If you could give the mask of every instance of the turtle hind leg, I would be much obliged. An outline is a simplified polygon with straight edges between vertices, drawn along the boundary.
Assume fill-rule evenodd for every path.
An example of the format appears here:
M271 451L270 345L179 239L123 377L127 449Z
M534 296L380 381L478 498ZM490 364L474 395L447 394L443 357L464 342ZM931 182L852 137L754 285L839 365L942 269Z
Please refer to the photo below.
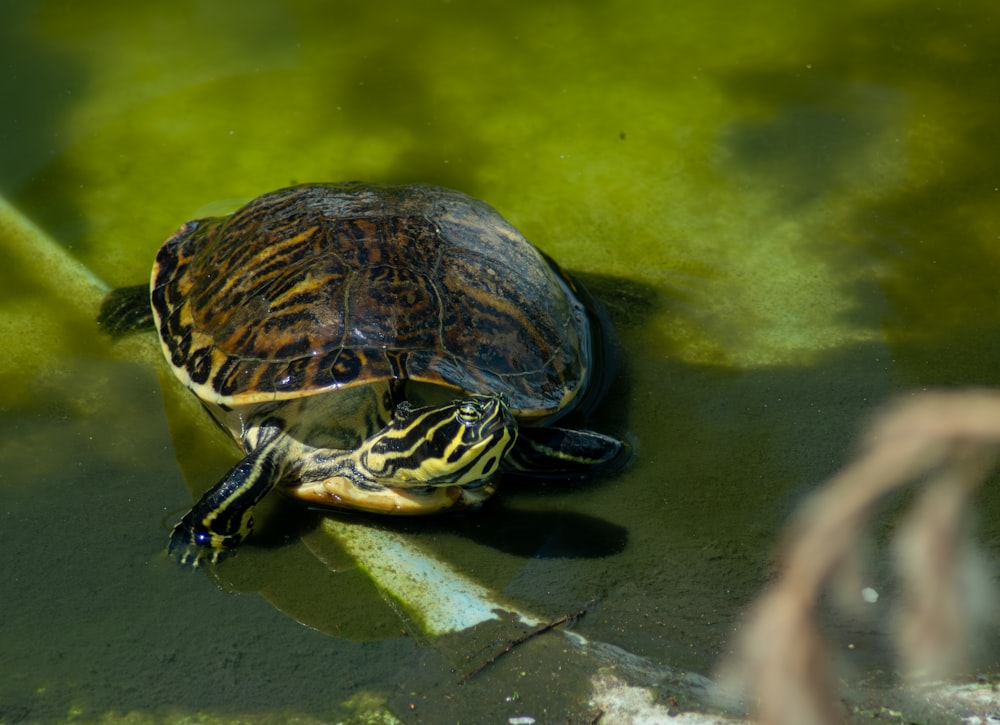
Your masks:
M150 301L148 285L137 285L114 289L103 299L97 319L98 326L114 338L120 338L136 332L155 330L155 323Z
M504 470L515 475L538 477L572 478L584 478L609 475L617 472L627 464L630 457L630 450L627 443L611 436L588 430L575 430L551 427L539 428L521 427L516 443L504 460Z
M184 515L172 530L167 553L182 565L197 567L205 563L216 563L238 545L251 533L253 527L252 508L275 486L281 475L286 454L287 438L280 434L251 452L238 463Z

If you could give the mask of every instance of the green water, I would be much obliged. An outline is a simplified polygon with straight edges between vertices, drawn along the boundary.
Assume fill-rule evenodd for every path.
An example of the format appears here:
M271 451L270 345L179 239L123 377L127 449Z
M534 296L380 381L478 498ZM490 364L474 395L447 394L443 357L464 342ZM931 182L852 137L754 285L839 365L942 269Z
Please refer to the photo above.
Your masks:
M1000 250L1000 104L996 99L1000 15L989 2L774 2L386 2L365 7L349 2L6 3L0 14L0 194L92 275L112 286L145 280L156 248L181 222L220 203L306 180L422 181L452 186L488 201L557 260L587 277L611 311L626 358L605 422L628 431L638 450L633 468L612 480L572 488L510 489L482 516L401 525L420 543L499 593L553 619L589 605L577 631L680 669L709 673L761 582L779 526L800 497L846 460L855 434L874 408L901 390L997 382ZM530 713L538 722L593 719L581 678L549 651L524 649L486 675L458 688L455 657L404 632L399 618L348 559L321 565L291 526L275 525L214 578L179 571L163 554L169 523L232 462L233 452L139 340L112 346L92 325L99 293L86 275L59 268L51 251L29 245L9 225L0 227L0 523L0 722L204 717L282 721L290 715L327 721L382 702L403 722L495 721ZM980 508L980 539L995 552L1000 502L986 494Z

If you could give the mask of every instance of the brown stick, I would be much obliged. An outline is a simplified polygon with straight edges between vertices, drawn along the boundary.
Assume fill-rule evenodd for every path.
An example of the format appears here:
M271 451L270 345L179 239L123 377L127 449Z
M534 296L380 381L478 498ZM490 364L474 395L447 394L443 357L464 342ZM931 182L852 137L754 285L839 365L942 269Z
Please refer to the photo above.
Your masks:
M503 648L491 655L483 662L475 668L464 675L455 683L459 685L463 685L519 646L532 639L565 623L578 620L586 611L586 606L570 614L566 615L547 623L541 624L515 639L509 640Z

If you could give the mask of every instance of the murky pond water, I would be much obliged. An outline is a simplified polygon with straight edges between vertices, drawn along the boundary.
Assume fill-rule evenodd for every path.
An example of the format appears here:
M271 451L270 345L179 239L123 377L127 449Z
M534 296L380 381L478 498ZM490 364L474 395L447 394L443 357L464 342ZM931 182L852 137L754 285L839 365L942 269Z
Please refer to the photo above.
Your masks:
M10 206L0 227L0 412L0 722L200 716L281 721L293 714L329 721L383 703L403 722L503 721L522 713L549 722L594 718L583 678L557 651L527 645L461 687L458 676L493 651L485 645L452 648L422 637L345 554L318 553L318 517L278 505L259 536L213 575L180 571L164 554L168 525L233 462L235 451L170 377L147 341L108 342L92 324L102 286L144 281L157 247L181 222L223 202L306 180L422 181L455 187L491 202L536 244L589 281L616 323L624 362L602 422L629 434L638 451L632 468L612 479L575 486L511 487L478 515L370 525L398 532L518 606L552 620L587 608L575 631L680 670L710 673L752 596L768 577L768 558L781 525L798 500L850 456L852 440L873 409L900 391L997 382L1000 249L1000 106L996 99L998 14L989 3L842 2L832 6L786 2L668 4L643 2L531 3L189 3L171 7L115 2L76 7L54 2L7 3L1 34L0 188ZM986 491L980 508L979 539L996 551L1000 503ZM19 232L19 217L38 227L35 237Z

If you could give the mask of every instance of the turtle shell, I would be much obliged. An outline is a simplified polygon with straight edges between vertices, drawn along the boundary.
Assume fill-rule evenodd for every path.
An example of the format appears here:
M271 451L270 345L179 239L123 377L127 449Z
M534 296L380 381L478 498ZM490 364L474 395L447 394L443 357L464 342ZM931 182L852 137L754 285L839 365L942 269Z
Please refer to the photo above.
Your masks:
M151 302L164 351L177 376L204 401L230 408L313 395L346 387L394 379L432 383L468 393L504 393L515 416L530 422L553 418L574 408L588 382L591 355L588 316L568 277L487 204L455 191L429 186L381 186L353 183L300 185L265 194L228 216L190 220L159 249L152 273Z

